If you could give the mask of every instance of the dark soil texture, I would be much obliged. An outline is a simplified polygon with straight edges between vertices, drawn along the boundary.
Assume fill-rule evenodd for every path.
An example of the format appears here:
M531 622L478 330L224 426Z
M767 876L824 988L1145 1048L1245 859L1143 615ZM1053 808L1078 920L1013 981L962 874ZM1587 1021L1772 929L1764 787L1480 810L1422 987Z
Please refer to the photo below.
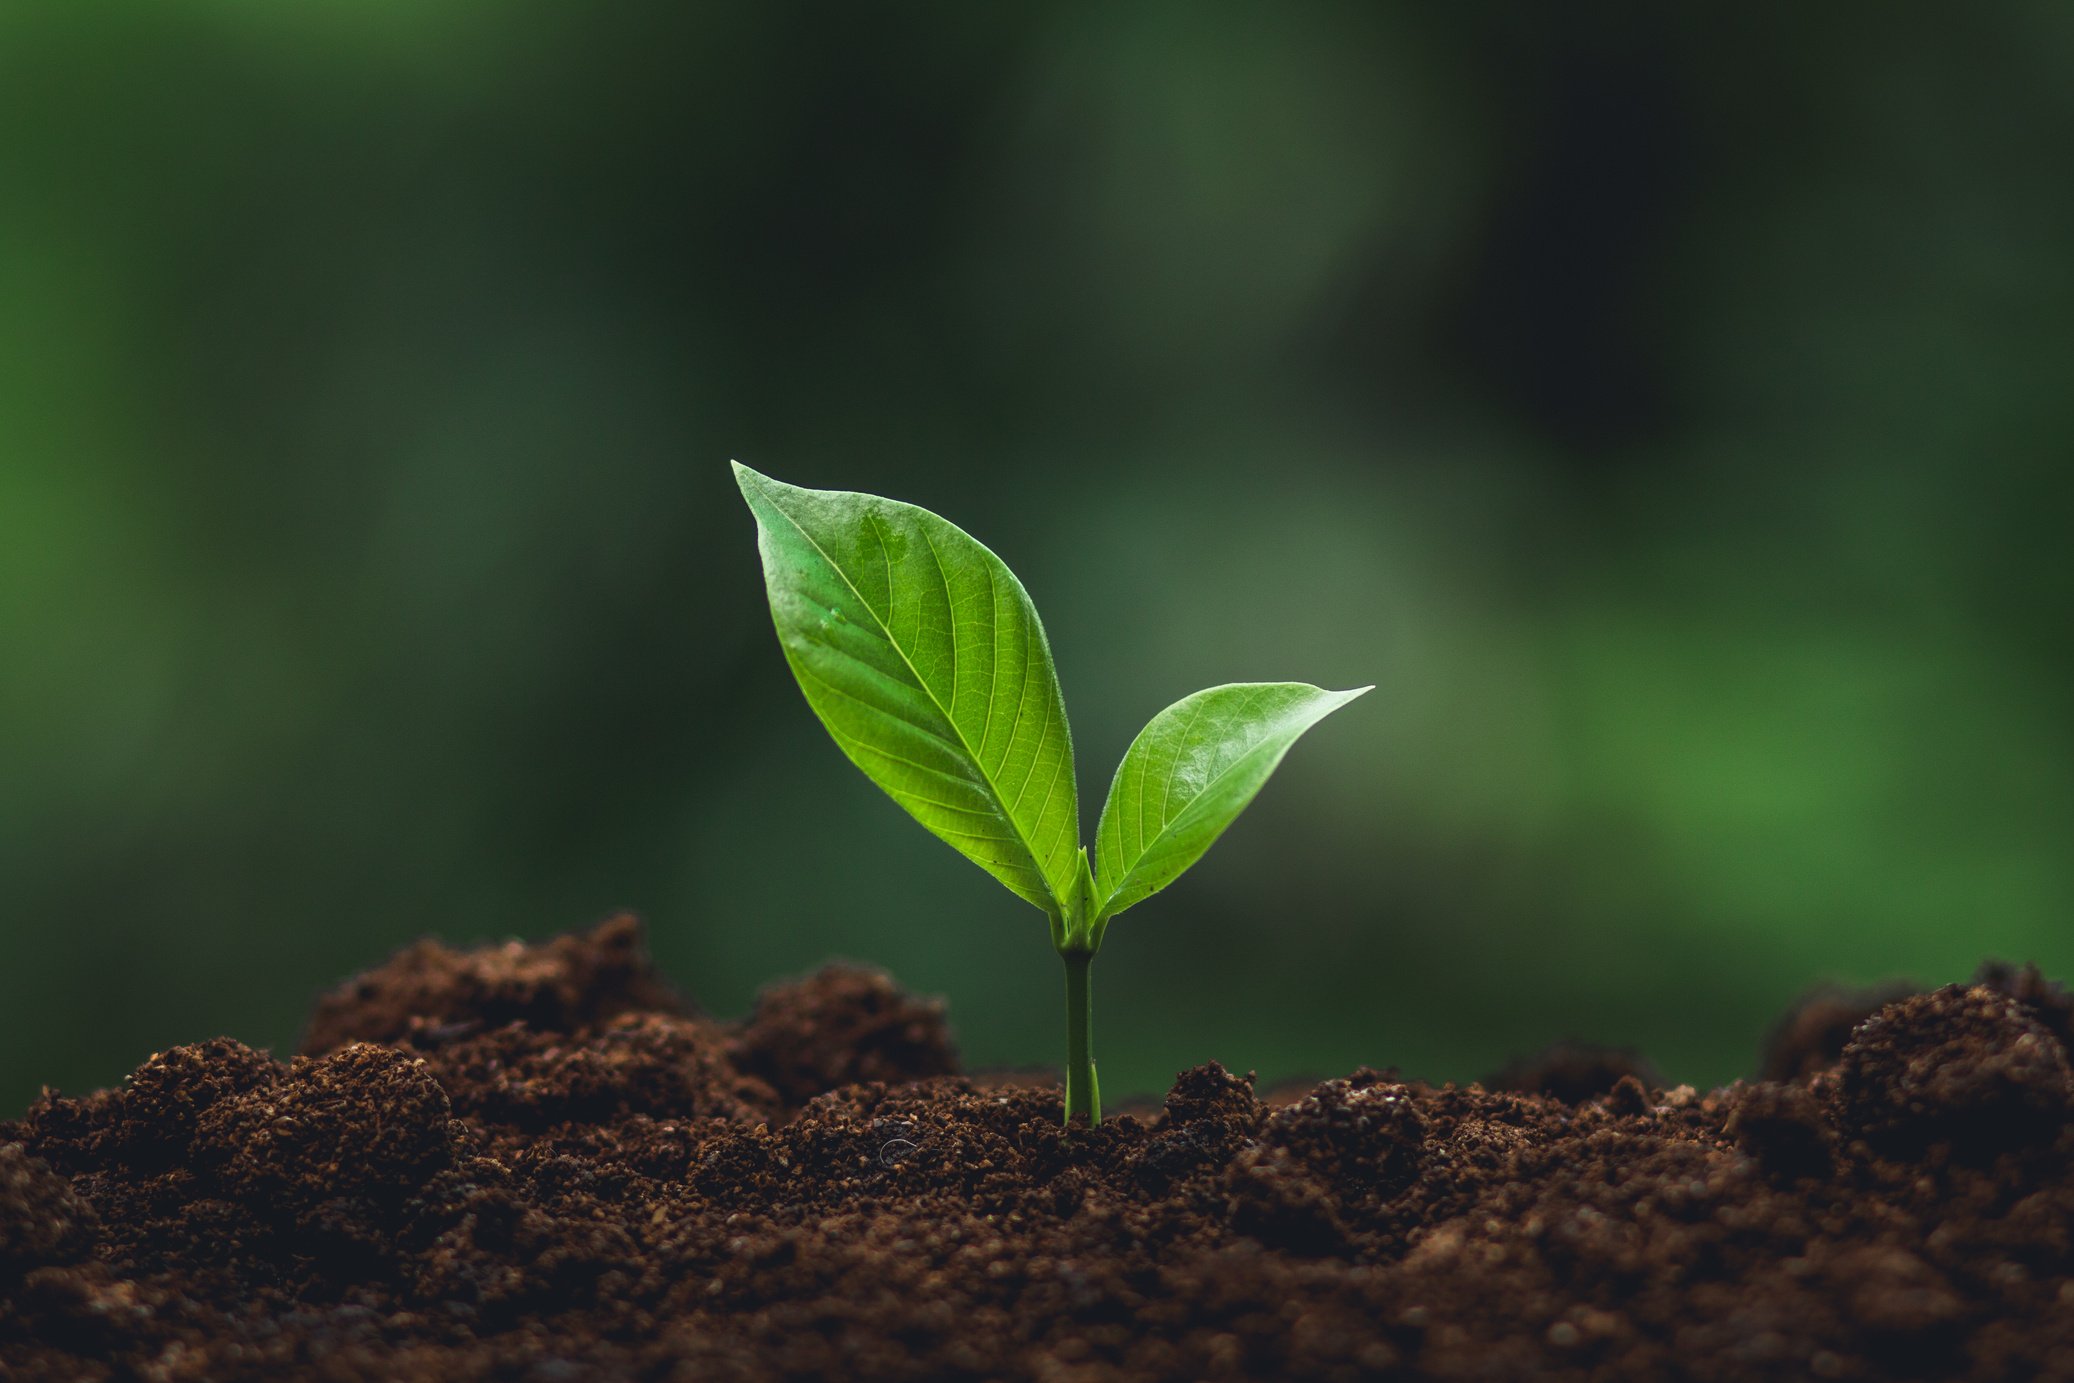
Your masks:
M43 1099L0 1131L0 1377L10 1380L585 1379L2074 1379L2074 1005L2031 970L1985 969L1976 983L1920 994L1819 994L1778 1026L1755 1083L1667 1090L1629 1053L1563 1050L1513 1066L1489 1087L1435 1087L1368 1069L1275 1099L1213 1064L1180 1074L1163 1105L1066 1135L1056 1086L960 1076L941 1010L870 972L835 968L769 992L743 1023L705 1019L653 975L629 919L577 937L461 953L422 943L322 1000L302 1053L285 1065L227 1038L154 1054L118 1090Z

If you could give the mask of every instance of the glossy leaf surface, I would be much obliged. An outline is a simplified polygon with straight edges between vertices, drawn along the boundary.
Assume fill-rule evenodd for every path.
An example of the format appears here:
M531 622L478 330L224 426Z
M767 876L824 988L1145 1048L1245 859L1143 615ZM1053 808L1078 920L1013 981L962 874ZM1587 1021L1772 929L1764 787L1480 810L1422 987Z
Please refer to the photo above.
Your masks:
M1324 717L1372 688L1336 692L1301 683L1244 683L1214 687L1188 696L1155 716L1128 749L1111 786L1096 837L1096 872L1105 920L1165 887L1192 865L1251 801L1292 744Z
M808 701L847 756L919 822L1028 901L1052 914L1062 910L1079 870L1078 807L1069 729L1048 643L1030 597L1001 559L957 527L919 507L860 493L810 490L782 484L736 463L735 476L756 519L767 591L782 648Z

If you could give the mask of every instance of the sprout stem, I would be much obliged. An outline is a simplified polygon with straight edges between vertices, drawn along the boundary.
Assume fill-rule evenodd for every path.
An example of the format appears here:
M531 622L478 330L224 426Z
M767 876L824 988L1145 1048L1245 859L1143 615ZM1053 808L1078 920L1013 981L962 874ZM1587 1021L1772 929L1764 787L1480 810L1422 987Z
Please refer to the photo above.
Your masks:
M1094 953L1077 949L1061 950L1066 970L1067 1022L1068 1051L1066 1073L1065 1123L1070 1127L1077 1115L1084 1115L1090 1128L1099 1123L1101 1117L1099 1089L1092 1049L1092 1016L1090 970Z

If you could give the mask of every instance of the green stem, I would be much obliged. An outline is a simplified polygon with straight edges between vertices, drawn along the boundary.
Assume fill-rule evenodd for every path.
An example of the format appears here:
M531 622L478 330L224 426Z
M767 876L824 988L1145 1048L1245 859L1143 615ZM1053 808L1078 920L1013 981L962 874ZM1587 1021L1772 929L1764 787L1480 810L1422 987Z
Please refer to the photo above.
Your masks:
M1090 971L1093 952L1067 950L1061 952L1066 969L1068 1050L1066 1078L1065 1123L1070 1126L1077 1115L1084 1115L1090 1127L1099 1123L1101 1115L1099 1091L1092 1049L1092 1017Z

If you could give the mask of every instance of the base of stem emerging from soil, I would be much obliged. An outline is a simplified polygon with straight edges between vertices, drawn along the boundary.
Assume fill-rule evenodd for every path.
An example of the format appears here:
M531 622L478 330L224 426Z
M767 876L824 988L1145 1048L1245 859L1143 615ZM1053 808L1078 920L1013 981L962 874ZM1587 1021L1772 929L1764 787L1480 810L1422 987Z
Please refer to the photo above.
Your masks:
M1066 1086L1064 1121L1070 1127L1077 1117L1084 1116L1090 1128L1101 1120L1100 1093L1092 1051L1091 952L1069 950L1060 952L1066 968L1067 1034Z

